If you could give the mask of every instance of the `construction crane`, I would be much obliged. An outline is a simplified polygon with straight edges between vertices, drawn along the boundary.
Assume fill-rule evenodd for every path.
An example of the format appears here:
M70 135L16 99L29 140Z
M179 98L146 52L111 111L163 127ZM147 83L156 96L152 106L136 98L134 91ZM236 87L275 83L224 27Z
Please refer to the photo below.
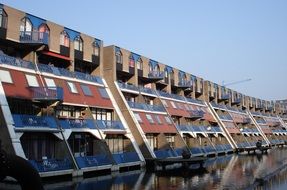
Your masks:
M228 86L241 83L250 81L253 79L250 78L248 79L246 79L242 80L229 83L225 84L223 80L222 82L222 86L226 86L224 87Z

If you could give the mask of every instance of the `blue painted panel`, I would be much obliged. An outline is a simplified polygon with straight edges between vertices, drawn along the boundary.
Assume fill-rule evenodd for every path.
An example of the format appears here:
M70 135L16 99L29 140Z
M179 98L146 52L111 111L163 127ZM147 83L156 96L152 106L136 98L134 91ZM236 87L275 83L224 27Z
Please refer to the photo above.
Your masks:
M133 53L131 53L135 61L138 61L139 60L141 56L132 52Z
M95 38L95 45L96 43L97 47L101 47L102 43L102 41L98 39Z
M171 73L173 70L173 68L169 66L166 66L165 69L168 73Z
M64 29L68 34L70 38L70 40L72 40L73 41L76 37L80 35L80 33L71 29L64 27Z
M30 14L26 13L26 17L30 19L29 20L32 22L33 28L34 28L38 29L41 24L45 24L46 22L47 21L43 19Z
M155 68L158 63L158 62L153 60L149 60L149 64L152 65L152 68Z

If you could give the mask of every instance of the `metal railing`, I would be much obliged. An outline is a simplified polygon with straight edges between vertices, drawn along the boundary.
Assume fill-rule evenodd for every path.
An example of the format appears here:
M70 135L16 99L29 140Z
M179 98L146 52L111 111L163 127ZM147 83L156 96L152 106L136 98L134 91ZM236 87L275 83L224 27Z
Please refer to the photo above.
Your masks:
M30 87L28 88L32 91L32 95L33 99L42 100L63 100L63 88L59 87Z
M72 169L72 162L68 159L63 159L63 160L52 158L54 159L45 159L41 161L31 160L29 160L29 161L34 168L39 172L45 172L56 171Z
M0 64L4 64L14 66L30 69L36 70L35 69L35 64L31 63L33 62L24 61L24 60L13 57L8 56L4 54L0 54Z
M48 44L49 42L49 34L45 32L33 31L20 31L20 42L25 43L35 43Z
M163 79L164 77L164 72L160 71L151 71L148 73L148 77L152 79Z
M51 128L56 129L58 128L56 122L54 118L50 116L38 116L32 115L18 114L14 114L12 115L15 125L16 128L24 128L28 127L37 128Z
M114 152L113 157L117 164L132 162L136 162L141 160L140 159L137 153L135 152L124 152L122 153L115 153Z

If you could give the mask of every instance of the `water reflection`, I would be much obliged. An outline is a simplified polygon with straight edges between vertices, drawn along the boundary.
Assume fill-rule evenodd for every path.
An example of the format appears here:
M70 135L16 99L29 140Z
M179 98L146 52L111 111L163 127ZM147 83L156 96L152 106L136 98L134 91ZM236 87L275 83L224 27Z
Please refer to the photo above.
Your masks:
M176 190L199 189L207 190L214 189L254 189L258 190L265 189L287 189L287 148L278 148L270 150L269 154L263 155L259 154L251 155L243 154L235 155L229 155L216 158L210 158L205 164L205 169L199 169L196 165L191 169L183 168L161 172L135 171L104 176L93 178L83 179L81 178L59 183L55 183L45 184L45 189L50 190L50 189L63 190L69 189L78 190L96 189L111 190L135 190L139 189L150 190Z

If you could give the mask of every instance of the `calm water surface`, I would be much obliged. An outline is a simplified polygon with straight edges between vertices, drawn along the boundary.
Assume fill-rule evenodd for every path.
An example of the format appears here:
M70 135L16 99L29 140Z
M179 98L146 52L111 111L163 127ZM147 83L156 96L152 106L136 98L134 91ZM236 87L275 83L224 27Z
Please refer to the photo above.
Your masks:
M190 169L183 169L183 168L161 172L137 171L128 172L86 179L80 178L58 183L53 183L45 184L45 190L64 190L68 189L77 190L98 189L105 190L142 190L185 190L200 189L204 190L219 189L248 189L263 190L272 189L283 190L287 189L287 148L271 149L267 155L256 154L256 155L239 154L229 155L216 158L210 158L205 164L205 169L197 169L197 165ZM11 187L6 186L6 189L14 189Z

